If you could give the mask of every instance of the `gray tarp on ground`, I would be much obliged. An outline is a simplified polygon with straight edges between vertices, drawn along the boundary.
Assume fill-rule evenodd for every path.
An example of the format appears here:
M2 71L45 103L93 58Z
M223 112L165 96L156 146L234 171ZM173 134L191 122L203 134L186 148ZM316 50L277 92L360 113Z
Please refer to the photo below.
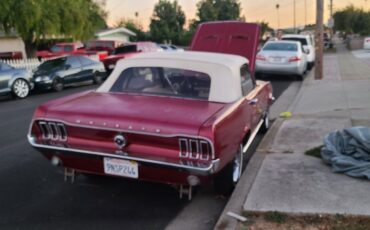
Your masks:
M324 146L321 151L321 156L324 161L332 166L334 172L343 173L353 177L365 177L370 179L370 128L364 127L359 126L345 129L340 131L336 131L329 134L325 137L324 142Z

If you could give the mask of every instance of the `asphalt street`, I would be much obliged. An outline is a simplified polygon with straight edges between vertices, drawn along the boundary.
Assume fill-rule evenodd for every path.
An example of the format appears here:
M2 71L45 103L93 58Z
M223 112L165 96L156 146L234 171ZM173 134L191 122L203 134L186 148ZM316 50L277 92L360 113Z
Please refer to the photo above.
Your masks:
M33 112L37 106L49 100L82 91L93 89L97 86L84 86L76 88L70 88L58 93L47 93L35 94L23 100L14 100L7 97L0 97L0 229L137 229L163 229L189 204L201 208L209 204L202 202L197 203L197 198L190 202L179 199L177 190L167 185L135 181L115 178L79 175L73 184L64 182L62 169L55 168L35 150L28 144L26 136ZM274 88L274 95L277 99L289 85L292 80L271 80ZM210 215L211 225L214 224L228 199L217 199L217 205ZM199 194L214 195L209 188L201 188ZM259 135L252 146L256 147L261 139ZM211 198L209 202L213 202Z

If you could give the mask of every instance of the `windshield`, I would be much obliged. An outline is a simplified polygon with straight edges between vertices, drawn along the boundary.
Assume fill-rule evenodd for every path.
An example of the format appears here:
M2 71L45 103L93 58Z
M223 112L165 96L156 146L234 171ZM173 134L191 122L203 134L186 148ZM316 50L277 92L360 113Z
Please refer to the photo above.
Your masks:
M134 68L129 68L123 71L110 90L110 92L124 92L144 94L167 95L177 97L203 99L208 100L210 91L211 79L207 74L190 70L159 67L132 67Z
M120 47L119 47L114 50L114 54L119 54L130 53L137 52L137 45L128 45Z
M63 46L56 45L51 48L51 52L55 53L58 52L62 52L63 50Z
M306 45L307 45L307 39L305 38L299 38L289 37L285 37L287 38L282 38L282 40L291 41L297 41L301 43L303 45L301 46Z
M281 43L275 42L273 43L267 43L263 49L265 51L297 51L298 49L297 44L291 43Z
M49 60L42 63L38 68L40 70L51 70L57 68L62 67L66 61L66 58L59 58L57 59Z

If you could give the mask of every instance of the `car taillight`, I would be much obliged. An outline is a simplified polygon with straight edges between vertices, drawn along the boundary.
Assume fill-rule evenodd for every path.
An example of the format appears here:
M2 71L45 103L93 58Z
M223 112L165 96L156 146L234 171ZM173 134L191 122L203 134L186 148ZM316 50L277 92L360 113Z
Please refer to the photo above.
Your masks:
M179 141L179 157L183 159L198 160L207 161L211 159L212 155L212 149L210 144L208 141L195 139L180 138Z
M257 55L256 58L257 59L255 60L266 61L266 57L265 57L262 55Z
M64 124L57 122L51 122L43 121L39 121L38 124L40 130L42 135L41 138L44 140L63 141L67 141L67 132Z
M296 56L292 57L290 57L289 60L289 62L294 62L299 61L302 59L300 57Z

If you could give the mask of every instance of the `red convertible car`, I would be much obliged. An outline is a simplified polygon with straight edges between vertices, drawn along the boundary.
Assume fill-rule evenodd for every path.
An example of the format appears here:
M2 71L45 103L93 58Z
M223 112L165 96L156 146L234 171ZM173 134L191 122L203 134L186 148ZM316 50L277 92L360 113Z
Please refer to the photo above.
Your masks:
M144 53L131 58L119 61L111 76L95 91L89 91L48 102L38 107L34 114L28 136L29 143L38 150L54 164L65 168L66 176L73 179L75 172L107 175L179 185L181 189L187 186L188 192L194 186L213 181L216 189L223 194L230 193L241 176L243 156L257 132L268 128L268 116L269 106L273 98L271 85L267 82L254 80L249 71L249 61L245 58L237 55L190 51L183 52L162 52Z

